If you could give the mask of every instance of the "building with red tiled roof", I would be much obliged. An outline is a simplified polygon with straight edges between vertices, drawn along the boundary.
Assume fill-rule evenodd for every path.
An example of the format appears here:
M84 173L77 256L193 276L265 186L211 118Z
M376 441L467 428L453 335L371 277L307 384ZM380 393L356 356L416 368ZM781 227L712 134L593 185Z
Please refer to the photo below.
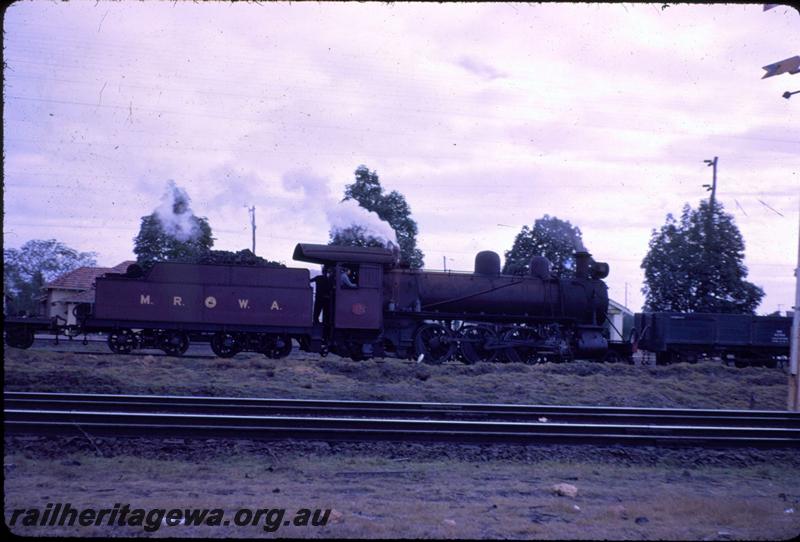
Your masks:
M135 263L134 261L125 261L111 268L91 267L81 267L58 277L44 286L45 298L45 313L49 318L58 317L61 324L73 325L77 323L72 309L81 303L93 303L95 296L94 283L96 278L107 273L125 273L128 266Z

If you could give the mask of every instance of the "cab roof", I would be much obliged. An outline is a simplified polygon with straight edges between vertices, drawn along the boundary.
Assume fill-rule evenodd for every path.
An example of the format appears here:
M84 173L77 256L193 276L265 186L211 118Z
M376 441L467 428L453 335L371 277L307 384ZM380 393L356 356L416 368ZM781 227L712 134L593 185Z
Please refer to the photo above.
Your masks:
M397 257L394 251L384 248L372 247L338 246L298 243L294 251L293 260L321 264L328 264L341 262L348 263L362 263L395 264Z

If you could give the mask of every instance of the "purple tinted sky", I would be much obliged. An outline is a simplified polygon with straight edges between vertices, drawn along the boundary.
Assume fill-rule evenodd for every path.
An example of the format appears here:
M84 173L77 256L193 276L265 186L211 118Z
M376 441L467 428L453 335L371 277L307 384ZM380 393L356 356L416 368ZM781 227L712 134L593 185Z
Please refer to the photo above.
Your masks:
M800 198L800 95L785 101L782 92L800 89L800 75L785 74L761 81L762 66L800 54L800 17L795 9L782 6L763 13L761 5L552 4L454 4L174 2L33 2L13 4L5 14L4 126L5 186L4 243L15 248L32 238L56 238L80 250L97 252L100 265L113 265L130 257L141 217L156 209L169 178L188 191L195 214L208 217L217 239L215 248L235 250L251 246L247 205L257 206L257 253L290 264L295 242L327 242L329 212L360 163L378 171L384 186L404 193L419 225L419 241L429 267L469 270L476 251L509 249L519 228L548 213L581 227L585 243L596 259L612 264L608 282L612 296L634 308L641 308L641 265L652 229L662 226L667 213L679 214L685 202L696 207L712 174L702 160L719 156L719 200L735 218L745 239L750 279L767 291L759 313L792 307Z

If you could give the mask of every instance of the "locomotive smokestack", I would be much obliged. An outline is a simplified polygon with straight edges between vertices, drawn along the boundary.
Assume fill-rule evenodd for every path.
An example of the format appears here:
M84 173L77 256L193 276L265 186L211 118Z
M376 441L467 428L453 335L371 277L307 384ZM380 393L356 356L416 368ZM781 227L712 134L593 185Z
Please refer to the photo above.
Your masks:
M590 253L584 250L581 251L576 251L575 255L574 255L576 263L576 277L583 279L590 279L590 271L592 259Z
M609 273L609 265L604 262L597 262L591 257L590 253L584 250L585 251L576 251L575 255L576 265L576 277L586 279L602 279L607 277Z

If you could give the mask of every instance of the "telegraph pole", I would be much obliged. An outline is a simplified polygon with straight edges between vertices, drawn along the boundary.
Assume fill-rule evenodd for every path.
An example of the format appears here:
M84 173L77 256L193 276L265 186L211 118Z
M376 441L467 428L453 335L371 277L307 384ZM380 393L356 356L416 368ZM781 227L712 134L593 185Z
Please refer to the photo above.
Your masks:
M713 160L703 160L707 165L713 167L713 184L711 185L706 184L702 186L711 192L710 203L712 214L714 210L715 200L716 187L717 183L717 169L718 157L715 156Z
M255 206L247 208L250 214L251 219L252 239L252 251L255 256L256 253L256 236L255 231L256 233L255 214Z

